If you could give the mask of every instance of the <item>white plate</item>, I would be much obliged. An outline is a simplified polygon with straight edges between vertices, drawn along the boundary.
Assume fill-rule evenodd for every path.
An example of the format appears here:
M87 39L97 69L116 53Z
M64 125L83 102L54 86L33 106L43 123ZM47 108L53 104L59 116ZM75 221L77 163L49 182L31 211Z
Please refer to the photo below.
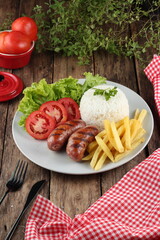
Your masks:
M55 152L48 149L46 140L36 140L29 135L25 130L18 125L21 113L17 111L14 117L12 125L12 131L14 140L17 146L24 155L33 162L38 165L44 168L57 172L61 173L78 175L93 174L107 171L113 169L126 163L132 159L142 151L149 141L151 137L153 130L153 118L152 113L149 107L145 101L136 93L130 89L120 84L109 81L106 83L111 85L116 86L124 92L128 100L130 109L130 117L134 117L134 113L137 108L142 109L146 109L148 113L144 121L143 125L146 131L145 140L143 143L138 146L135 150L118 162L114 163L111 162L105 165L101 170L97 171L94 170L90 167L89 162L75 162L68 157L65 152ZM80 79L80 83L84 83L84 79Z

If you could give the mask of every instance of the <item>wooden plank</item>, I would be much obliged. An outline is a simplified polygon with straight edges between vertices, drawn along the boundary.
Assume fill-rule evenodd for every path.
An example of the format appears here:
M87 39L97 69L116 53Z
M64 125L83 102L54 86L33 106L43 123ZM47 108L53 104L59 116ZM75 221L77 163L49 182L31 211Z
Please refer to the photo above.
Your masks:
M81 176L67 175L49 171L36 165L27 159L18 149L13 140L11 129L12 121L22 94L18 97L8 102L0 104L1 123L0 134L0 157L1 163L0 192L1 196L5 189L5 184L15 166L18 159L22 159L29 162L29 169L26 177L26 181L21 190L17 192L9 194L1 206L1 215L2 213L0 233L1 239L4 239L11 226L18 215L24 204L27 194L33 183L41 179L48 179L47 183L40 193L41 194L52 201L56 205L66 212L72 218L76 215L82 213L93 203L107 190L113 185L128 171L140 162L159 145L159 134L158 136L159 127L158 116L154 108L153 91L148 91L152 86L146 78L138 62L134 62L122 57L118 57L99 51L95 55L91 64L87 66L79 66L75 57L63 57L59 54L54 54L48 52L40 54L34 52L29 65L21 69L13 70L5 70L8 72L12 72L22 78L25 86L30 86L32 82L38 82L41 78L45 77L48 83L54 82L61 78L71 76L78 78L83 78L83 72L88 71L105 76L110 80L120 83L128 87L141 94L143 98L147 101L153 112L155 119L155 130L147 148L143 151L135 158L128 163L116 169L100 174ZM0 24L6 16L7 12L12 12L15 17L19 17L23 13L31 16L34 5L45 3L41 0L37 1L20 1L10 0L4 1L0 0ZM15 240L20 240L24 239L25 223L31 208L29 208L12 239Z
M29 164L28 172L26 178L26 180L22 188L18 191L14 193L10 193L5 200L4 204L0 206L3 216L1 223L2 228L0 234L3 240L11 226L18 215L24 204L28 193L32 185L37 181L45 178L48 182L43 188L41 192L42 195L48 198L49 196L49 171L38 166L33 163L26 158L19 150L14 142L12 135L12 121L15 113L17 109L18 104L22 97L22 93L21 95L14 99L9 102L8 114L7 119L5 138L3 157L3 161L2 168L3 170L0 183L3 187L2 191L6 190L5 189L5 183L8 179L11 173L15 166L18 159L26 160ZM32 82L38 82L41 78L45 77L49 84L52 82L52 73L50 70L53 62L53 58L51 52L50 54L46 53L38 54L34 51L29 64L23 68L11 71L22 79L24 83L24 87L30 86ZM13 239L19 240L24 238L25 225L29 212L31 208L29 208L25 216L20 223L13 237ZM33 5L37 3L33 1L31 2L22 2L17 12L17 17L24 13L30 15Z
M53 68L54 76L54 81L56 81L62 78L71 76L79 79L84 77L83 73L86 72L94 72L94 68L92 63L89 65L80 65L75 57L66 57L59 54L54 54L54 70Z
M95 73L97 73L101 75L106 77L109 80L123 85L127 87L128 87L134 91L138 92L138 86L136 82L136 78L134 66L133 61L128 59L127 57L121 57L111 54L108 53L104 51L99 51L94 54L95 63Z
M0 132L0 168L1 170L2 161L3 153L5 138L6 124L5 119L7 118L8 106L8 102L3 102L5 103L1 103L0 106L0 127L1 125Z
M5 200L4 204L1 208L3 215L3 219L2 221L5 227L5 231L3 237L7 233L13 223L14 219L18 216L20 209L22 209L26 199L28 191L34 183L39 180L44 179L48 180L48 182L44 188L42 189L41 193L48 198L49 194L49 171L46 170L36 165L27 159L19 150L14 142L12 135L11 126L14 115L17 109L18 104L21 97L19 97L11 101L9 105L7 121L6 130L6 135L4 147L3 159L3 163L2 167L3 169L2 180L1 185L4 186L6 180L8 180L11 173L15 166L18 159L26 160L29 164L27 177L25 183L20 191L10 194ZM23 75L29 79L31 80L26 82L34 81L33 74L34 69L27 69L30 67L27 67L20 70L16 70L13 72L23 79ZM13 239L23 239L24 232L21 232L21 229L25 227L25 222L28 215L27 213L18 226L17 233ZM38 58L36 62L40 66L42 58ZM28 214L30 209L29 208L27 212ZM47 63L47 56L46 59L46 65ZM41 72L43 76L43 71L41 71ZM5 188L3 186L3 192ZM8 217L10 213L10 219ZM13 203L12 205L9 203Z
M50 199L54 204L60 208L73 219L75 217L75 215L84 213L85 210L101 196L100 188L99 175L81 176L68 175L52 172L51 177L51 186Z
M8 180L8 171L11 167L11 161L12 160L8 161L8 156L5 160L5 149L7 142L7 138L10 136L7 136L7 122L8 112L9 102L4 102L0 104L0 116L1 120L0 137L0 158L1 164L0 169L1 174L0 183L1 188L0 189L0 195L1 197L5 190L5 182L7 178ZM0 23L1 25L6 18L8 13L12 13L13 17L17 15L17 12L19 1L13 1L10 0L6 1L0 1ZM8 211L12 209L9 205L7 209L7 205L5 201L5 204L1 205L1 213L3 217L2 219L1 217L1 222L0 235L3 240L8 230L7 225L7 221L8 216L12 217L12 213L11 215L8 215L11 213ZM7 70L0 67L0 71L4 71L11 72L11 70ZM11 132L11 127L10 130Z
M0 0L0 23L1 25L8 16L8 14L14 18L15 16L15 19L18 15L19 8L20 2L20 0L16 1L17 0L8 0L6 1Z
M138 84L139 88L140 94L145 101L146 101L150 108L152 112L154 120L154 128L152 136L148 144L148 150L147 155L151 154L151 153L159 147L160 137L160 125L159 116L156 107L154 99L154 91L152 83L151 83L147 77L144 72L145 67L150 63L153 57L156 53L155 49L151 49L150 47L147 52L143 54L143 58L144 60L148 59L148 61L142 64L141 62L136 59L135 58L135 63L137 79ZM132 29L131 27L132 32L138 32L141 26L139 25L132 25ZM138 39L141 43L143 42L142 39Z
M94 202L98 199L101 194L99 189L100 183L99 175L81 176L68 175L52 172L51 175L50 198L53 203L59 207L72 218L76 215L82 213ZM70 76L78 78L84 78L83 73L87 71L93 72L93 64L85 66L78 66L76 58L72 57L64 57L55 53L54 60L54 81L57 81L58 79Z
M17 15L17 11L19 3L19 1L11 1L13 0L4 1L0 0L0 24L4 24L3 23L6 19L8 17L7 15L8 13L12 14L13 17ZM0 105L0 122L1 126L0 131L0 166L1 164L3 152L4 139L5 135L6 124L5 119L7 118L8 106L8 102L2 102ZM0 71L6 71L6 69L2 68L0 68ZM12 70L7 70L7 72L12 72ZM7 11L4 11L4 9L7 9Z
M13 140L12 136L10 132L11 126L7 126L8 131L5 133L8 134L7 142L9 143L5 146L4 157L4 162L6 161L5 159L9 159L9 164L16 165L15 164L16 159L23 159L29 163L28 176L24 185L22 189L19 193L19 196L16 192L14 195L10 195L7 201L9 202L13 202L16 209L18 205L20 210L22 209L26 198L29 191L32 185L37 181L43 179L47 179L47 184L42 188L41 194L47 198L49 197L49 184L50 172L47 170L38 166L27 159L17 148ZM25 86L30 86L32 82L38 82L41 78L45 76L48 80L48 82L51 82L51 74L49 70L50 69L50 65L52 61L50 55L38 54L39 55L34 55L29 65L23 68L18 70L14 70L14 73L23 79ZM31 208L29 208L25 216L20 223L14 236L13 240L16 239L16 240L23 239L24 235L24 231L25 227L26 220ZM9 111L8 119L12 119L17 109L19 103L18 98L14 100L16 101L10 104ZM6 231L10 228L12 224L14 219L18 216L18 212L15 208L11 214L11 217L6 226L7 230ZM8 211L4 217L4 220L8 218ZM5 164L5 168L8 165ZM43 64L45 60L45 65ZM21 98L19 96L19 101ZM8 178L3 178L6 179Z
M136 62L136 69L138 78L138 82L140 87L140 93L144 100L146 101L150 108L152 112L154 120L154 127L152 136L148 144L148 154L150 154L159 147L160 137L160 123L158 114L154 100L154 92L153 87L150 81L148 80L143 71L144 70L140 68L140 64L137 60ZM149 91L149 96L148 94Z
M134 66L134 62L125 57L119 57L115 55L109 54L108 53L103 51L100 51L95 53L94 57L95 61L95 73L97 73L101 75L106 77L108 80L119 83L137 92L139 91L138 86L135 70ZM106 191L121 179L124 175L126 173L135 166L139 163L146 157L145 150L144 150L136 157L129 162L115 169L109 171L102 174L102 194Z

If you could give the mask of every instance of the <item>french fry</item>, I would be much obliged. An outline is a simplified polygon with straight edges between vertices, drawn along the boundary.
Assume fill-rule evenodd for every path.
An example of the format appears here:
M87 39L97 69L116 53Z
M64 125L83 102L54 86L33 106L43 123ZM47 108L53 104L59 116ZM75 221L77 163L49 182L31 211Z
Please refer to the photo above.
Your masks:
M118 151L115 155L114 162L117 162L118 161L129 154L130 153L139 145L140 145L140 143L144 142L144 140L146 139L142 138L138 140L131 145L131 149L130 150L126 150L126 151L122 153L118 153Z
M101 169L103 165L107 158L107 156L105 152L104 152L100 158L99 159L96 165L95 166L95 170L97 170L97 171Z
M145 138L141 138L133 142L131 146L132 148L132 150L136 148L139 144L144 142L145 140Z
M117 131L118 131L118 134L120 138L123 134L124 135L125 130L124 125L125 124L121 125L120 125ZM113 149L113 145L110 143L112 142L108 142L108 146L111 151ZM106 144L108 140L109 141L108 138L107 134L103 139L103 140ZM122 122L121 119L120 121Z
M115 144L115 146L114 146L117 151L122 152L124 151L124 148L122 144L119 136L114 122L111 122L111 129Z
M106 144L109 140L108 139L108 136L106 134L103 138L103 140ZM99 137L98 134L97 136Z
M147 131L143 129L145 128L140 128L136 136L133 138L132 143L133 143L139 140L139 139L143 137L146 132Z
M93 169L94 168L98 160L98 158L100 154L101 150L102 151L100 147L98 145L97 149L96 149L94 154L91 160L90 165Z
M129 123L130 125L130 129L131 129L133 122L137 119L130 119Z
M140 111L138 108L135 112L134 117L133 119L129 119L129 117L125 117L125 118L119 121L115 122L111 122L108 120L104 120L104 130L99 133L95 138L95 139L96 140L89 144L88 149L89 154L82 159L83 160L90 160L90 164L93 169L97 170L101 169L104 164L108 161L116 162L126 156L130 153L144 141L144 137L143 137L146 132L144 128L143 129L142 124L147 113L148 112L144 109Z
M136 136L132 139L132 143L143 137L146 132L145 129L141 128L140 128Z
M139 109L136 109L134 116L134 120L135 118L137 120L140 112Z
M130 130L129 121L129 117L128 116L124 118L124 125L125 129L124 138L124 145L126 149L131 149L131 143Z
M95 137L97 142L100 147L110 159L111 161L115 160L113 158L113 156L109 148L105 143L100 137L97 136Z
M93 151L95 148L96 150L96 148L98 145L96 141L96 140L92 142L88 145L87 150L89 153Z
M100 134L99 132L97 136L102 137L106 135L106 130L101 131Z
M109 120L105 120L104 123L105 129L107 132L108 139L111 144L114 148L116 148L116 144L115 143L113 134L111 129L111 125Z
M108 136L108 132L112 131L110 129L110 121L108 120L104 120L104 127L107 133Z
M94 150L91 152L86 156L81 159L85 161L91 160L95 152L95 150Z
M89 153L93 151L95 148L96 150L96 148L98 145L96 140L92 142L88 145L87 150ZM99 132L97 136L102 137L106 136L106 130L102 130L104 131Z
M123 120L124 119L120 120L119 121L115 123L116 125L117 130L119 127L123 125Z
M137 131L141 128L141 124L138 120L134 119L133 120L131 126L131 142L133 140L137 133Z
M144 108L140 113L137 120L142 124L145 117L147 113L147 112Z
M124 134L125 131L124 124L122 125L118 128L118 133L120 137Z

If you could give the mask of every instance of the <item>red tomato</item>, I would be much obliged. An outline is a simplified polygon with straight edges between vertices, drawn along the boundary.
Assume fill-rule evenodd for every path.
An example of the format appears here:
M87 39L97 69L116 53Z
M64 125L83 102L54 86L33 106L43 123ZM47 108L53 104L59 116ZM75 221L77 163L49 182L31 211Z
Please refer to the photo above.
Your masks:
M28 36L28 37L32 40L30 41L37 40L37 34L38 30L37 26L35 22L32 18L28 17L19 17L21 18L17 18L12 24L12 30L16 31L20 31L21 32Z
M14 54L18 54L23 53L29 50L31 46L31 42L30 38L21 32L16 31L13 31L9 32L6 36L5 34L4 41L4 45L5 53Z
M62 123L67 121L67 112L64 106L60 103L56 101L49 101L41 105L39 110L44 112L49 115L55 118L56 120L56 124L58 124L58 125Z
M0 35L0 52L5 53L4 41L4 37L9 33L7 32L1 32Z
M55 119L51 117L43 112L39 111L34 111L27 117L25 125L27 131L30 135L36 139L41 139L39 140L46 139L55 127Z
M80 115L79 106L72 98L66 97L67 98L62 98L57 101L62 104L63 104L67 111L68 115L68 120L79 119L80 119Z

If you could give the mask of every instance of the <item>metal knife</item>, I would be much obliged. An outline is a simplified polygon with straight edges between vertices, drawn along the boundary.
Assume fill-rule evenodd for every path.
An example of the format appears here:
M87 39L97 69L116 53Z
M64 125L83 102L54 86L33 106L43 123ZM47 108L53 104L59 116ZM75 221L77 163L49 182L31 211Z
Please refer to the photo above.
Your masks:
M47 180L43 180L39 181L33 185L29 193L25 204L23 209L22 210L20 214L11 228L5 239L6 240L10 240L16 228L17 227L20 220L23 215L29 206L32 201L35 197L38 192L42 187L43 185L46 181Z

